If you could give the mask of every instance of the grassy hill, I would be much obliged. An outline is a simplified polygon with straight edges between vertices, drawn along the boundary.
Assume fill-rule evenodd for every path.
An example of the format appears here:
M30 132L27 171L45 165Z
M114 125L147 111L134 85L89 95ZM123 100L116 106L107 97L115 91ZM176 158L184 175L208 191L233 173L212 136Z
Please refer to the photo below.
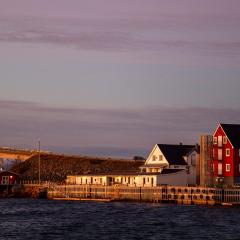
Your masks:
M85 174L94 173L92 174L101 173L106 173L121 172L138 171L140 165L142 165L145 161L136 160L138 161L130 160L119 159L103 158L94 157L76 156L70 156L54 154L41 153L41 181L53 181L60 182L65 180L67 175L74 175ZM11 171L15 172L21 175L22 179L29 180L38 180L38 154L29 159L14 166Z

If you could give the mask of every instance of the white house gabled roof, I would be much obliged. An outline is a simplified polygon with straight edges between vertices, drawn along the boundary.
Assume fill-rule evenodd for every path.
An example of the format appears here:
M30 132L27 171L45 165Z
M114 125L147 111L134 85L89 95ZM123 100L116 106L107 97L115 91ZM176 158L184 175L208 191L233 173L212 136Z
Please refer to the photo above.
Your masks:
M157 145L163 154L170 165L187 165L186 160L185 162L184 156L187 156L188 153L195 149L195 145L186 145L178 144L180 145L164 144L157 144Z

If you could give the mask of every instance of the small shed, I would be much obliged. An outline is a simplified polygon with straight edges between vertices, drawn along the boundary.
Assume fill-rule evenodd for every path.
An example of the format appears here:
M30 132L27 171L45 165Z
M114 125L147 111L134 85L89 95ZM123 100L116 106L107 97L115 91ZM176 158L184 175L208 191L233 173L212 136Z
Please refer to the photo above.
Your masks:
M20 175L19 175L15 173L10 171L6 171L2 170L1 172L0 170L0 185L12 185L19 184L20 182Z

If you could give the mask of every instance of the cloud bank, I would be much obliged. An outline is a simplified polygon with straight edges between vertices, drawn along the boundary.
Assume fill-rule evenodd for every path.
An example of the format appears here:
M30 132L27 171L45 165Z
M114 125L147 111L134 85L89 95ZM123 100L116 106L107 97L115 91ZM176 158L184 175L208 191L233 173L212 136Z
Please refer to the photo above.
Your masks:
M199 134L212 134L218 122L233 123L240 123L240 109L222 109L200 108L157 108L124 110L118 109L91 109L69 108L58 108L29 102L7 101L2 100L0 103L0 112L1 116L0 123L2 136L0 144L5 145L32 146L36 143L38 138L41 138L43 145L46 149L54 149L61 150L61 146L64 151L71 152L89 154L128 156L136 154L146 155L147 151L156 143L177 143L182 142L188 144L195 144L199 139Z

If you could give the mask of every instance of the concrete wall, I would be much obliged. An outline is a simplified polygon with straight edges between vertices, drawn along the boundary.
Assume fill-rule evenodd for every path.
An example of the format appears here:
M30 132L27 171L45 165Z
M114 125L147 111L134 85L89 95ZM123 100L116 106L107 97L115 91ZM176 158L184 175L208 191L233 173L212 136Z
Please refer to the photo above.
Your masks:
M166 185L179 186L187 186L188 184L188 175L186 171L184 170L183 170L176 173L166 174L161 174L157 176L157 185L168 184Z
M190 185L194 185L198 184L197 178L199 177L199 174L197 174L199 163L199 154L195 151L192 152L192 153L188 155L187 160L189 170L188 171L188 184Z

